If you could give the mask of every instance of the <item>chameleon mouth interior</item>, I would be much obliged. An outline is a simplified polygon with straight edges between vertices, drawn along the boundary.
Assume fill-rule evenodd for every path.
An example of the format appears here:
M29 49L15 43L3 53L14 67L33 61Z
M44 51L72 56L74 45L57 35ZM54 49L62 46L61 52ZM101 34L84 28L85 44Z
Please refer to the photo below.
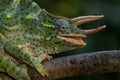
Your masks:
M78 34L62 34L56 37L63 40L64 40L73 44L75 44L85 46L86 44L83 40L83 38L86 38L86 35Z

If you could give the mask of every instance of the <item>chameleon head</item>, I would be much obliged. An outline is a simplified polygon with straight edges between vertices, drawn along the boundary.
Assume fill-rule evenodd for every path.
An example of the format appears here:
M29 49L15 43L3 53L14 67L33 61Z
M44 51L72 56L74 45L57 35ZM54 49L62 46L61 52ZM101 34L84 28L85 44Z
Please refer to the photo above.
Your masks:
M55 32L53 33L55 33L53 37L49 40L50 43L48 44L53 45L54 50L55 52L59 52L67 50L69 50L73 49L77 47L82 47L86 45L86 44L83 40L83 38L86 38L86 34L89 34L97 32L105 28L107 26L102 26L95 29L85 30L83 30L77 27L80 25L88 22L94 21L103 17L104 16L81 16L83 17L72 18L74 19L63 18L65 17L61 18L57 18L54 24L55 24L54 27Z

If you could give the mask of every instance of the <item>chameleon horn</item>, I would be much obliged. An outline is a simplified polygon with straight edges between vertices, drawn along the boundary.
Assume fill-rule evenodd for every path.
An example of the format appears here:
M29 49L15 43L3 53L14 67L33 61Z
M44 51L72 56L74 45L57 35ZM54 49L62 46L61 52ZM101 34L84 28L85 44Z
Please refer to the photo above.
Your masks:
M75 24L79 25L89 22L97 20L104 17L105 16L101 15L99 16L82 16L75 18L74 18L70 20L72 23L77 23Z
M101 26L97 28L88 30L84 30L84 33L82 34L90 34L95 33L102 30L106 28L106 25L102 26Z

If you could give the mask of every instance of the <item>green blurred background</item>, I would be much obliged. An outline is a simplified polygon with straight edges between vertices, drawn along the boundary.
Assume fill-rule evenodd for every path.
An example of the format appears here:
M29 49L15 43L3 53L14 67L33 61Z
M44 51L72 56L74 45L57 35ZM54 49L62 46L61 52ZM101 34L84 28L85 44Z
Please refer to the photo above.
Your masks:
M104 15L105 17L103 19L89 23L82 25L81 24L81 28L86 29L94 28L99 26L102 25L106 24L107 26L108 27L104 30L95 34L88 35L88 36L85 40L86 43L87 41L87 46L83 48L76 49L71 51L69 51L59 54L55 55L55 57L58 57L71 55L90 52L110 50L118 50L120 47L120 28L120 0L33 0L36 2L40 5L41 8L43 8L52 13L55 14L68 17L71 18L79 16L88 15ZM84 75L77 77L71 78L59 79L62 80L120 80L120 73L111 73L107 74L102 74L88 75Z

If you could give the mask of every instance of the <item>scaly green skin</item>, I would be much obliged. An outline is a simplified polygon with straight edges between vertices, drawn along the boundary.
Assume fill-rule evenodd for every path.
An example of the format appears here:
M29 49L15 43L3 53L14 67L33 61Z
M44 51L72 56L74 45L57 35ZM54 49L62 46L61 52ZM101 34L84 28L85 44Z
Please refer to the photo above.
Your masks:
M41 62L45 59L47 54L57 53L60 52L71 49L72 49L78 46L76 46L64 41L57 38L56 35L61 34L78 33L82 34L83 32L83 30L78 29L76 25L71 23L64 19L60 18L56 18L49 15L48 14L45 10L40 8L37 4L29 0L0 0L0 72L2 72L6 73L10 76L17 80L30 80L30 78L27 73L26 69L23 68L16 65L17 64L23 63L28 65L32 67L38 71L43 76L47 74L43 68L40 63ZM61 26L64 27L64 30L61 29ZM18 63L13 63L16 62Z

